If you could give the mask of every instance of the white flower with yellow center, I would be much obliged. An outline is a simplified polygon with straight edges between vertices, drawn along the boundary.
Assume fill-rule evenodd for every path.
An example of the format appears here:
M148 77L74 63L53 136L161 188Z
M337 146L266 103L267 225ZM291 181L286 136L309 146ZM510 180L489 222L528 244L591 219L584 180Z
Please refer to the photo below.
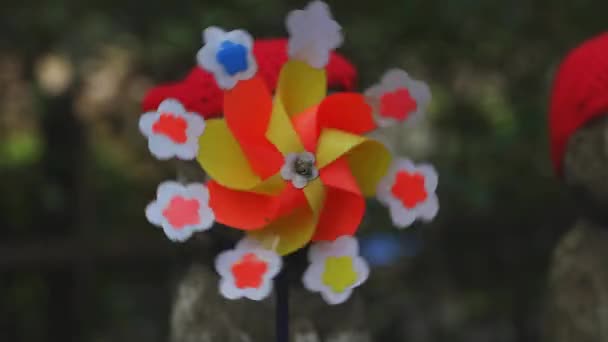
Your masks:
M332 242L318 242L312 245L309 251L308 256L310 264L303 277L304 286L309 290L313 292L319 292L325 301L332 305L344 303L351 296L353 289L359 286L368 278L369 272L369 268L365 260L359 256L359 250L358 241L351 236L343 236Z

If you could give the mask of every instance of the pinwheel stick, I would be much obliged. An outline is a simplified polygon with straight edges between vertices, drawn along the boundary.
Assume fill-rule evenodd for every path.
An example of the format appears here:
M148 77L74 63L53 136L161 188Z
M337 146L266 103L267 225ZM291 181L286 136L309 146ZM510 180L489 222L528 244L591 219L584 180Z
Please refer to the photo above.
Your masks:
M289 288L287 274L285 268L277 277L275 281L276 307L276 342L289 342Z

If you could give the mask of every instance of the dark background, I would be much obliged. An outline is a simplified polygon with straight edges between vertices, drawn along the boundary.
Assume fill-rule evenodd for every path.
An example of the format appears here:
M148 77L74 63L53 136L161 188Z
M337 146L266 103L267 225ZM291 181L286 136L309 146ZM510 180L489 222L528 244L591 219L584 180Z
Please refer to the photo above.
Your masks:
M212 241L171 244L158 229L146 223L143 211L160 181L175 176L175 164L153 160L137 127L140 100L147 89L160 82L179 79L195 64L194 57L201 44L201 30L210 25L247 29L256 37L285 36L284 17L290 9L304 7L305 1L260 0L174 1L66 1L0 0L0 24L0 341L167 341L173 287L182 269ZM547 98L554 68L565 52L583 40L606 29L608 2L604 0L453 0L378 0L370 1L330 1L334 15L344 28L346 40L341 50L358 67L360 91L377 81L385 69L398 66L431 84L434 98L429 119L417 127L388 130L385 137L398 144L401 154L436 164L440 175L439 195L442 207L436 222L399 231L390 227L387 212L372 200L359 237L371 237L380 232L401 243L401 257L391 259L389 265L376 265L362 291L369 300L371 325L377 341L538 341L542 329L545 282L552 249L576 215L550 168L546 129Z

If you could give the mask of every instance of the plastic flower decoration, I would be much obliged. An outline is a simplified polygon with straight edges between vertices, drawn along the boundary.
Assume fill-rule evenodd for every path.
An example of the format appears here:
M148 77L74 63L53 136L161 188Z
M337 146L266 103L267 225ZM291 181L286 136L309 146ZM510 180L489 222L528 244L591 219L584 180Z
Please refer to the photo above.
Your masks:
M434 168L430 165L416 165L409 160L401 159L397 159L390 168L387 176L378 184L377 194L378 200L389 208L392 220L395 225L400 228L404 228L410 226L415 220L420 219L427 222L433 219L437 214L439 207L438 199L435 193L436 188L438 184L438 176Z
M146 216L149 222L155 225L162 227L167 237L174 241L185 241L195 232L207 230L213 225L214 219L214 215L212 211L208 206L209 198L208 190L204 185L195 183L185 186L173 181L166 181L159 185L157 192L157 199L149 204L146 210Z
M160 160L165 160L174 157L185 160L195 159L198 149L198 138L204 132L205 126L205 122L203 118L195 113L189 113L178 100L168 99L162 102L157 111L145 113L140 117L139 124L140 131L148 138L148 146L151 153Z
M427 84L421 81L412 79L405 71L398 69L392 69L385 73L380 83L369 88L365 92L368 102L373 106L376 121L379 126L384 127L390 126L399 122L406 121L411 122L421 117L425 112L431 100L431 93Z
M270 250L262 247L256 240L246 239L242 239L237 245L234 250L230 250L223 252L217 257L215 265L217 271L221 276L220 287L220 291L223 296L230 299L237 299L243 297L254 300L259 300L265 298L270 294L272 287L272 279L280 272L282 265L282 260L277 254Z
M358 243L354 236L364 216L367 197L379 196L389 208L396 224L402 226L419 217L426 220L434 217L437 202L434 193L437 182L436 174L397 163L397 168L391 166L393 157L385 145L364 135L379 128L375 118L379 110L397 123L423 113L431 95L422 83L408 78L389 82L365 95L352 92L340 92L327 95L326 67L332 53L343 41L341 29L324 3L315 1L302 10L293 11L287 16L288 42L288 59L282 68L273 94L257 70L258 63L252 51L253 40L247 32L238 30L228 32L212 26L204 31L204 44L197 56L199 66L214 76L223 93L223 117L207 119L202 130L198 130L197 161L209 178L202 196L192 194L190 186L180 188L171 183L170 191L161 185L157 200L146 210L151 223L162 226L168 237L181 242L194 232L209 227L209 217L223 225L243 231L246 237L233 249L222 253L216 260L216 269L221 276L220 293L230 299L245 298L261 300L270 294L273 279L282 267L281 257L311 245L309 256L310 265L303 278L305 286L313 292L319 292L329 304L339 304L348 299L354 289L367 279L370 269L359 253ZM146 127L158 117L146 119ZM147 137L150 130L141 129Z
M311 264L304 274L303 278L303 282L306 288L314 292L320 292L323 298L330 304L340 304L347 300L350 296L353 289L363 283L367 278L369 274L369 268L365 260L359 256L359 250L358 241L350 236L343 236L332 242L319 242L313 245L309 250L308 257Z

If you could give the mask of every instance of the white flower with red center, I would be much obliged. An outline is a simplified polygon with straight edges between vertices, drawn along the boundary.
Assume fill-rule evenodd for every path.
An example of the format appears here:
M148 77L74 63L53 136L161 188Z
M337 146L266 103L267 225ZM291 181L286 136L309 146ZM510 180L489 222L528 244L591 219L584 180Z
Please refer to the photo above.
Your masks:
M185 186L173 181L167 181L160 184L157 190L157 198L146 207L146 216L149 222L157 226L162 227L167 237L173 241L182 242L187 240L196 232L203 231L211 228L214 222L215 218L213 211L209 206L209 192L205 185L196 183L189 184Z
M413 79L405 71L398 69L392 69L385 73L380 83L373 86L368 89L364 93L367 99L368 103L372 106L377 124L381 127L386 127L394 124L400 122L416 120L422 116L426 111L431 100L431 93L427 84L421 81Z
M167 160L174 157L184 160L190 160L196 158L198 151L198 143L199 137L203 134L205 127L205 123L204 118L196 113L188 112L186 110L180 102L174 99L166 99L160 105L157 111L142 114L139 121L139 128L143 135L147 136L149 150L155 157L161 160Z
M437 215L439 208L439 204L438 199L435 193L438 183L438 176L433 166L424 164L422 165L416 165L409 160L403 159L397 159L392 164L386 176L379 182L377 190L377 196L378 200L390 209L390 213L393 223L400 228L404 228L409 226L418 219L420 219L426 222L430 221Z
M342 44L343 38L340 25L333 19L328 5L321 1L313 1L304 10L295 10L289 13L286 20L287 30L289 34L288 49L288 53L290 57L304 62L315 68L322 69L328 64L331 52Z
M219 87L223 89L230 89L234 87L238 81L250 79L257 73L257 63L253 54L253 39L249 33L243 30L235 30L227 32L217 27L209 27L203 31L204 46L197 52L197 61L199 66L213 74Z
M363 258L359 256L359 249L358 242L353 236L343 236L332 242L316 242L309 248L308 257L310 264L303 276L303 283L306 288L313 292L319 292L325 301L329 304L333 305L343 303L351 296L353 289L361 285L368 278L369 272L369 268L367 263Z
M273 287L273 279L280 271L282 267L282 259L278 254L271 250L263 248L259 243L251 239L245 238L239 242L234 249L222 252L215 260L215 265L216 271L221 275L220 286L220 293L225 297L229 299L239 299L244 297L253 300L261 300L269 296Z

